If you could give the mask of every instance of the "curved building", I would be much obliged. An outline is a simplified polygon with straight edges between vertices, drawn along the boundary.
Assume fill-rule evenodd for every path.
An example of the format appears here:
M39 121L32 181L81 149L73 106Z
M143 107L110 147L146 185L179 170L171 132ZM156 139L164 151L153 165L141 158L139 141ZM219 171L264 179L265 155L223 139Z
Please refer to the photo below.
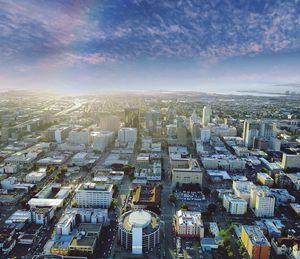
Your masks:
M157 246L160 241L160 220L158 216L154 213L150 211L146 210L131 210L120 216L119 221L119 239L122 247L132 251L132 253L137 254L141 254Z

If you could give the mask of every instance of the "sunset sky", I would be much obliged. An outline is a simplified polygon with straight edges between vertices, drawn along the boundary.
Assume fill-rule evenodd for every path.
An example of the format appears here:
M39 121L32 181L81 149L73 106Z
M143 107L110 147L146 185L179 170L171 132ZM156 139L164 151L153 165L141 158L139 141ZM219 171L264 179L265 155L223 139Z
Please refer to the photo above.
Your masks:
M192 90L214 92L223 92L241 90L250 90L277 91L294 90L300 92L300 0L294 0L180 0L98 0L38 1L22 0L18 1L0 0L0 89L51 89L77 93L94 91L158 89L167 90Z

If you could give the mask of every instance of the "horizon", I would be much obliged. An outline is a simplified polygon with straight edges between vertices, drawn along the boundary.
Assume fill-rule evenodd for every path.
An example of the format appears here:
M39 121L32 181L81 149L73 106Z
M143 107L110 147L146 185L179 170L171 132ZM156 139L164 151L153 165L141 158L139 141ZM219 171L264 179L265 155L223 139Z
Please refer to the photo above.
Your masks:
M112 3L108 1L97 2L89 1L53 1L49 2L31 1L0 1L0 50L1 56L0 89L45 90L78 94L109 90L116 91L139 90L189 91L222 93L244 91L282 92L289 91L300 92L300 0L283 1L209 1L149 1L143 0L127 1L119 0Z

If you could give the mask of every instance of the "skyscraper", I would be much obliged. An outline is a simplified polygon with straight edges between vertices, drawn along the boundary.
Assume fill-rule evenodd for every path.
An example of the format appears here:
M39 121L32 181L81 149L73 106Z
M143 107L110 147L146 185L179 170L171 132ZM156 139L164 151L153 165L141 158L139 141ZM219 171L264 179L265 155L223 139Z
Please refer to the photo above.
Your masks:
M202 122L202 126L204 126L202 127L207 126L211 119L212 111L211 107L209 106L204 106L203 111Z
M125 109L125 127L131 128L135 128L139 129L140 121L140 114L139 109L135 108L129 108Z
M196 139L200 138L200 119L194 110L190 118L190 129L192 137L192 140L196 140Z
M157 111L151 111L146 113L145 120L146 128L152 133L157 131L158 121L159 123L160 117L160 113Z
M243 138L244 144L247 148L248 147L252 148L254 144L254 138L259 136L260 124L256 121L250 120L246 120L244 121L243 134Z

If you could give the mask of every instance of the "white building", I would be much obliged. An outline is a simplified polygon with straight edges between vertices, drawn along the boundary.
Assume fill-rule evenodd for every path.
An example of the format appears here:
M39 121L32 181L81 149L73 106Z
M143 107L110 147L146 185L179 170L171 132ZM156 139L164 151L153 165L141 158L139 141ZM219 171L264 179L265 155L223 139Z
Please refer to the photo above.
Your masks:
M77 131L79 130L74 130L69 133L69 142L73 144L76 144L81 145L79 144L89 145L91 142L90 132L87 130Z
M274 183L274 182L273 178L266 173L260 172L261 173L257 173L257 179L261 184L266 185L271 187Z
M242 215L246 213L247 211L247 201L236 196L229 194L225 194L223 197L223 205L227 212L234 215Z
M112 143L114 137L114 133L111 131L102 131L98 132L92 132L91 135L92 146L94 150L102 152Z
M136 165L134 174L135 178L141 179L145 179L149 181L160 181L161 179L161 163L159 162L153 162L155 163L147 164L138 164Z
M282 161L281 165L283 169L292 168L299 168L300 170L300 154L291 154L283 153Z
M188 238L203 238L204 236L204 225L201 217L201 213L196 211L188 211L180 210L176 212L175 220L175 224L176 234L181 237Z
M260 126L258 122L256 121L249 120L245 120L244 122L243 133L243 137L244 145L247 147L251 147L251 149L254 145L254 138L259 136L259 132Z
M105 131L109 131L116 132L119 130L120 126L120 118L118 116L112 115L107 115L102 119L100 123L101 125L101 129Z
M233 181L232 187L235 195L240 198L244 199L245 200L249 203L250 201L250 195L251 189L255 187L255 185L253 182L247 181Z
M272 217L274 216L275 202L275 197L269 194L269 191L268 187L262 186L255 186L257 187L251 189L250 198L250 206L253 210L256 216L259 217Z
M118 133L118 140L121 145L131 144L135 144L137 141L137 129L135 128L121 128Z
M89 223L96 224L100 223L102 224L106 224L108 220L108 210L106 209L82 208L68 208L59 220L56 226L56 234L59 235L69 235L73 229L75 225L78 220L82 223Z
M203 128L199 131L201 131L200 136L201 134L200 139L204 142L209 142L211 137L211 133L210 128Z
M41 181L45 178L47 173L45 172L34 172L36 171L32 172L26 175L25 180L26 182L33 183L37 183Z
M203 126L207 126L211 119L212 114L212 110L210 106L204 106L203 110L202 123Z
M245 160L235 157L237 156L227 155L223 155L219 154L221 155L213 155L209 157L202 157L201 159L204 167L208 169L218 169L231 171L232 170L241 170L245 169L246 162L245 161Z
M15 188L15 184L17 183L17 178L15 177L9 177L1 181L1 185L2 189L9 190L11 190Z
M118 224L118 230L120 245L126 249L131 250L133 254L141 254L150 250L154 248L159 245L160 239L160 220L158 216L154 212L145 210L132 210L123 214L119 217Z
M194 141L200 137L200 119L198 115L197 115L195 111L194 111L190 118L189 124L190 128L190 133L191 131L192 138Z
M111 204L112 200L113 190L113 185L111 184L105 184L87 183L83 183L78 186L76 190L76 197L77 205L78 207L93 208L109 208Z

